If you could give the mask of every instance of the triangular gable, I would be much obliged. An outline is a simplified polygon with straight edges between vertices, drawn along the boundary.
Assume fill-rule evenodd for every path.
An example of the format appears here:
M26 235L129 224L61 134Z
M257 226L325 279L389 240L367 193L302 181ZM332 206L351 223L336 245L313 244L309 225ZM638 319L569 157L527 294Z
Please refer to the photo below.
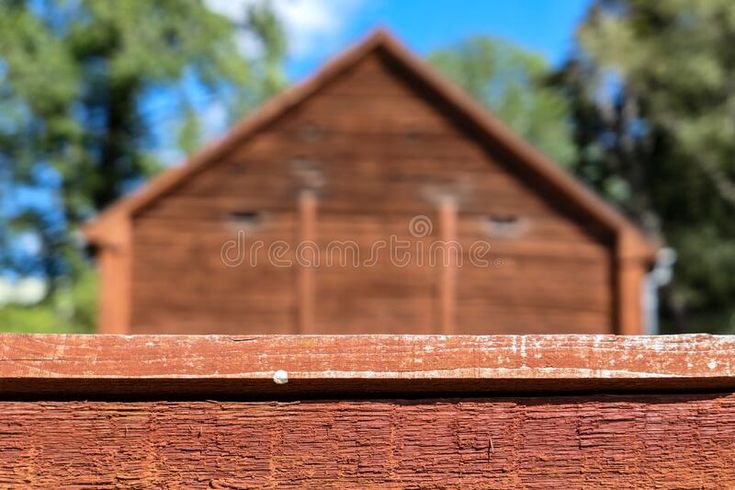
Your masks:
M82 231L90 242L105 243L110 223L116 219L131 217L163 196L194 175L218 161L219 156L227 152L289 109L307 99L318 89L378 49L389 56L399 66L459 114L493 145L513 156L516 161L557 192L567 203L619 237L624 234L629 248L626 255L652 259L658 246L645 238L640 230L624 216L560 167L521 138L494 117L483 107L413 54L386 31L378 30L356 45L336 56L312 77L273 98L251 115L244 118L231 129L224 138L208 145L189 159L185 164L165 171L133 194L119 200L86 225Z

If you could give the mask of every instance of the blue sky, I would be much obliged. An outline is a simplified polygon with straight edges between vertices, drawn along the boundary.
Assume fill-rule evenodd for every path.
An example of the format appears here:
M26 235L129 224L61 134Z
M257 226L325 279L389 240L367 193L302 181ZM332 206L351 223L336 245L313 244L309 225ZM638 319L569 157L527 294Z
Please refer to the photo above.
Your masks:
M287 67L287 74L291 80L299 80L315 70L328 57L346 45L357 40L376 26L387 27L403 40L409 47L423 55L435 49L455 43L471 35L490 35L512 41L525 48L542 54L553 64L558 63L571 50L575 27L587 9L591 0L349 0L281 0L277 9L295 8L321 12L323 16L334 15L335 20L324 20L320 30L314 21L299 26L298 12L285 16L292 45L292 52Z

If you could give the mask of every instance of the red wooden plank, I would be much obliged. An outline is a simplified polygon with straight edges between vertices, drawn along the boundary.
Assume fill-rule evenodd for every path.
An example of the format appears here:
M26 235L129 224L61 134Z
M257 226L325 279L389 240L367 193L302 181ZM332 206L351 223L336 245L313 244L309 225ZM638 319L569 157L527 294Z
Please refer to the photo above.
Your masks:
M735 395L642 395L630 396L587 396L383 401L367 400L288 402L178 401L133 402L75 401L0 402L0 488L341 488L600 489L694 488L718 489L735 488Z
M38 396L88 394L112 395L183 396L207 393L234 396L307 396L428 393L564 392L573 391L735 389L735 338L704 335L632 337L570 335L492 336L248 336L174 336L24 335L0 334L0 393L6 397L21 394ZM273 382L274 372L281 370L288 374L289 383L280 385Z

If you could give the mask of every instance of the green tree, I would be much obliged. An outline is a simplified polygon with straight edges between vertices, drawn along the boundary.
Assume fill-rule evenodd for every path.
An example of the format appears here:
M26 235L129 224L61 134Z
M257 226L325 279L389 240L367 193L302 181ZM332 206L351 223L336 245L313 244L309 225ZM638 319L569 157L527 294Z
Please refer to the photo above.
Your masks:
M549 72L545 59L541 56L504 41L488 37L472 37L454 46L431 53L428 58L431 63L494 113L504 122L546 154L561 164L566 164L572 161L574 154L568 112L567 102L556 89L549 87L545 80Z
M679 256L673 283L664 290L664 305L670 329L679 330L735 330L735 134L735 54L728 48L735 39L735 4L727 0L649 2L644 0L596 0L578 30L578 49L555 78L570 101L575 128L575 143L578 149L575 169L580 176L616 202L651 233L675 248Z
M0 199L0 272L12 270L46 275L54 286L81 277L86 266L75 234L80 224L156 171L161 127L171 120L183 120L178 140L183 150L190 151L198 144L201 125L197 114L203 104L217 102L228 108L233 119L282 86L281 61L285 53L284 36L266 1L251 5L245 25L238 25L208 9L203 0L0 0ZM40 241L39 253L22 253L16 245L19 236L30 235ZM256 40L261 52L245 57L238 45L238 35Z

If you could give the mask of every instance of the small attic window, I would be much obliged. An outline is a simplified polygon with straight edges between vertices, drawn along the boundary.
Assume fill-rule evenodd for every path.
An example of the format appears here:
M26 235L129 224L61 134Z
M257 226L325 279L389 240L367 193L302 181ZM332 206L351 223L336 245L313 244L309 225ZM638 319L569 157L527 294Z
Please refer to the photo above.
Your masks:
M231 224L241 228L251 229L256 228L262 224L263 218L262 213L251 210L246 210L242 211L234 211L230 213L228 217Z
M508 214L499 214L485 217L483 220L484 227L487 234L492 237L501 238L516 238L523 234L525 230L525 222L516 215Z

